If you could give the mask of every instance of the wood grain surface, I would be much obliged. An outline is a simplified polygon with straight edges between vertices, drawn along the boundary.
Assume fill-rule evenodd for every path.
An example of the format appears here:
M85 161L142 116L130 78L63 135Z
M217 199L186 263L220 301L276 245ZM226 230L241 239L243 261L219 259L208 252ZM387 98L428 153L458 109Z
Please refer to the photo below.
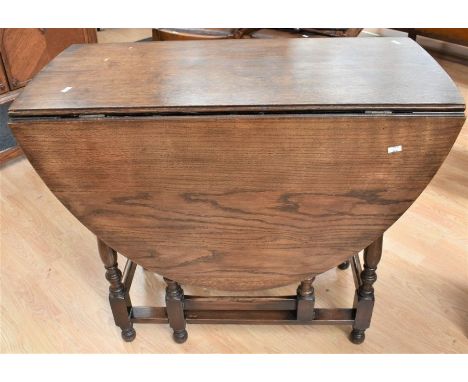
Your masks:
M96 42L96 31L92 29L74 28L0 28L0 51L11 90L17 89L24 86L49 62L61 52L72 44Z
M97 252L95 235L82 225L56 198L45 185L26 158L14 160L0 166L1 191L0 196L0 225L2 298L0 320L0 353L289 353L468 353L467 301L468 281L468 247L467 243L468 197L468 122L464 126L453 148L432 181L408 211L385 233L384 250L376 286L377 300L368 337L362 345L356 346L346 338L346 328L337 326L279 325L275 327L246 325L189 325L191 340L180 346L171 339L169 326L135 324L139 339L131 343L122 341L119 328L114 325L110 307L105 302L108 298L108 282L103 276L103 268ZM345 307L351 304L355 288L350 270L342 271L335 268L317 277L315 285L318 308ZM138 266L132 288L132 302L138 305L164 305L164 283L161 277ZM441 59L441 64L454 80L464 96L468 100L468 65ZM283 288L248 293L249 296L294 294L297 287L295 283ZM218 291L184 285L184 292L197 295L218 295ZM117 30L119 34L132 36L141 30ZM98 35L115 38L114 30L107 29ZM119 255L119 265L125 264L125 259Z
M268 288L292 283L330 269L371 243L399 218L427 185L448 153L464 121L464 116L405 115L385 116L326 116L278 116L160 117L82 119L16 120L11 125L29 160L51 190L78 219L109 245L146 268L181 283L212 287L223 290L246 290ZM403 151L389 154L388 148L400 145Z
M407 38L336 38L332 39L296 39L200 41L74 45L62 53L37 76L12 106L11 115L124 113L227 111L308 110L416 109L420 110L445 109L464 110L463 100L452 81L432 57L413 41Z

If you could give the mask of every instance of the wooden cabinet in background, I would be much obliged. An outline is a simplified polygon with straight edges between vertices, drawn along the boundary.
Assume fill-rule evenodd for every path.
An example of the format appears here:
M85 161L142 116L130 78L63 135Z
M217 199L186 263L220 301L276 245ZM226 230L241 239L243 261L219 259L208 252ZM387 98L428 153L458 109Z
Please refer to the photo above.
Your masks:
M93 43L97 42L96 29L72 28L0 28L0 163L12 158L21 153L7 125L7 114L8 106L25 85L49 62L69 46L73 44Z
M73 44L95 42L97 41L95 29L71 28L62 29L52 28L5 28L0 30L0 50L6 74L11 90L17 89L26 85L45 65L66 48Z
M395 29L407 32L409 37L416 40L417 36L422 36L434 39L456 44L464 46L468 46L468 28L395 28Z
M362 28L358 29L343 28L333 29L291 28L160 28L152 30L152 41L158 41L181 40L206 40L251 38L260 39L285 38L333 37L354 37L358 36Z
M4 69L2 61L0 59L0 94L7 92L9 89L6 75Z

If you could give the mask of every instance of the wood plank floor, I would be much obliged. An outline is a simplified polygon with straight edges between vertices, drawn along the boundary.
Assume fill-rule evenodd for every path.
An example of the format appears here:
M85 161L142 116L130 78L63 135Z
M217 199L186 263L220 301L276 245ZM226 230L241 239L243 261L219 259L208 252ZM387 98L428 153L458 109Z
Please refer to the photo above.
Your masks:
M136 353L140 352L163 353L467 353L468 347L468 127L466 123L456 144L438 173L422 195L400 220L385 235L383 258L379 266L374 315L365 343L353 346L348 340L349 327L315 326L270 326L188 325L189 339L184 345L174 344L168 325L135 325L137 337L133 343L125 343L120 338L120 331L114 325L107 299L108 284L96 248L95 237L74 218L55 198L42 182L26 159L16 159L0 168L1 255L0 260L0 329L2 353ZM334 269L316 278L317 306L351 306L354 292L351 272ZM164 287L161 278L138 268L132 289L133 304L164 304ZM444 60L439 61L457 83L468 101L468 66ZM265 294L294 293L296 285L266 292ZM186 292L211 294L205 290L186 288Z

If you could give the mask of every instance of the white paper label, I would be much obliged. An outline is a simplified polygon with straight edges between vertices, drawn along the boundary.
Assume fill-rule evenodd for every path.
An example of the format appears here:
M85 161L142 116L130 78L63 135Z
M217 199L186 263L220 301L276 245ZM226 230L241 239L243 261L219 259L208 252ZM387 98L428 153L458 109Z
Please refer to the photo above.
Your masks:
M396 146L392 146L388 147L388 154L396 153L397 152L401 152L402 150L402 145L398 145Z

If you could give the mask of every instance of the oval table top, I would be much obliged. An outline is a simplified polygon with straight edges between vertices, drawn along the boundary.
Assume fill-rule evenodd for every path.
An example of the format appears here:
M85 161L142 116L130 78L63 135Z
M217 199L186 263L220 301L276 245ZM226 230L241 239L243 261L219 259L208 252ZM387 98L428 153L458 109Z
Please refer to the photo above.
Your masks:
M127 114L144 113L245 112L257 112L295 110L305 111L338 110L464 110L464 102L453 81L434 59L413 40L406 38L377 38L283 39L262 40L256 39L210 41L172 41L148 43L87 44L71 46L48 64L22 92L10 109L11 115Z
M28 86L12 107L10 126L29 160L52 192L80 221L108 245L144 267L179 282L225 290L252 290L286 285L319 274L343 262L378 238L404 213L431 180L452 146L464 122L464 103L449 77L420 47L406 39L365 38L273 41L218 41L74 46L59 56Z

